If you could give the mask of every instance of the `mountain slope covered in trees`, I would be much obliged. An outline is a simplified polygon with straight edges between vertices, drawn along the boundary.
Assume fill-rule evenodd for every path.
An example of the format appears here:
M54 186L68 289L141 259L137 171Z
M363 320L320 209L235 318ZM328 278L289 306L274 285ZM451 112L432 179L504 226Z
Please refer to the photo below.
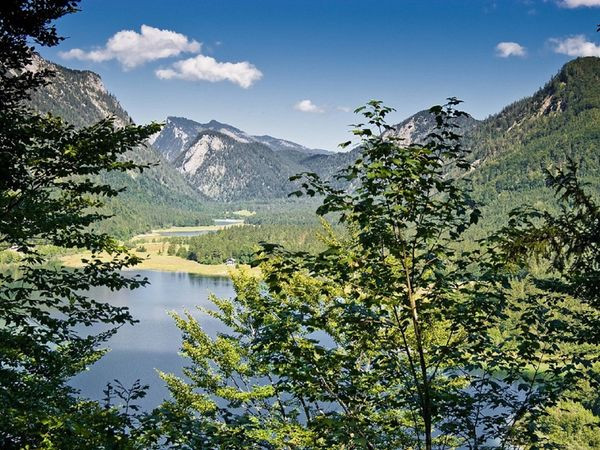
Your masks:
M99 226L121 235L128 235L163 225L193 223L198 222L203 206L203 198L152 146L140 146L125 155L140 164L150 164L154 166L142 172L118 173L105 174L102 178L113 186L126 188L122 195L108 202L107 209L115 216ZM89 71L72 70L39 58L35 58L34 65L36 70L46 68L55 72L49 84L33 93L30 104L33 108L42 113L49 113L62 118L72 125L79 127L90 125L109 116L114 118L115 126L122 126L131 123L131 119L115 97L109 93L98 75Z
M113 175L115 182L127 187L126 195L109 206L119 216L114 219L130 231L138 228L170 223L193 223L198 221L197 211L208 201L233 202L285 198L294 188L287 178L299 172L315 172L325 178L331 178L337 171L353 162L360 155L360 149L354 148L348 152L334 153L307 148L299 144L269 136L254 136L230 125L213 120L203 123L179 117L168 117L162 131L151 139L152 147L136 149L134 158L140 162L158 162L157 166L140 175ZM532 96L513 103L497 114L479 122L468 115L460 118L458 131L465 136L463 144L472 151L474 167L469 175L473 182L475 197L486 205L493 220L505 217L509 209L519 204L551 201L549 192L544 189L544 169L552 164L563 164L569 156L580 163L585 180L596 180L600 165L597 146L600 141L600 57L577 58L568 63L542 88ZM40 60L39 64L48 64L58 72L51 84L34 95L32 103L39 111L50 111L80 126L113 114L117 124L129 123L131 119L106 89L97 75L88 71L75 71ZM393 127L392 133L408 144L421 141L434 129L435 121L429 111L421 111Z
M544 169L565 165L569 157L579 164L583 179L598 187L600 179L600 57L585 57L570 61L542 88L532 96L513 103L481 123L465 136L466 144L472 151L475 168L470 175L476 198L488 206L490 215L505 217L509 210L516 206L524 204L554 204L551 191L546 188Z

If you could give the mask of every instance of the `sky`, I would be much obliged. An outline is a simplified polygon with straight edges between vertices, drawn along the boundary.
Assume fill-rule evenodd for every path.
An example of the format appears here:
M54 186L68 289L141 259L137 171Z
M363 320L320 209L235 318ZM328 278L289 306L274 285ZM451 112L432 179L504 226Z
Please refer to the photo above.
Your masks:
M500 111L503 107L534 92L556 74L564 63L578 56L600 56L600 33L595 32L600 19L600 0L167 0L82 0L81 11L63 18L56 23L59 33L67 38L58 47L39 49L42 56L69 68L94 70L137 123L163 120L168 116L180 116L205 123L215 118L252 134L268 134L316 148L335 150L340 142L348 140L350 125L360 120L352 110L374 98L397 110L388 119L394 124L416 112L444 102L447 97L457 97L464 101L462 108L479 120Z

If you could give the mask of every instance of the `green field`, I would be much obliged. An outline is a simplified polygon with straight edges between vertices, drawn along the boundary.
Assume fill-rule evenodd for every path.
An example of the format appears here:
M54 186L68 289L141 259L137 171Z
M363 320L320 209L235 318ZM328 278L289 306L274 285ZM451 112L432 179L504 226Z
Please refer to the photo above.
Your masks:
M165 254L163 241L158 242L147 242L143 243L142 251L139 246L134 252L137 256L144 258L142 262L130 270L151 270L173 272L185 272L199 275L228 277L231 271L237 268L223 264L202 264L186 259L177 256ZM83 266L82 259L90 258L91 254L87 252L62 256L60 259L63 264L68 267L79 267ZM251 269L255 274L259 274L258 269ZM108 259L108 255L100 257Z

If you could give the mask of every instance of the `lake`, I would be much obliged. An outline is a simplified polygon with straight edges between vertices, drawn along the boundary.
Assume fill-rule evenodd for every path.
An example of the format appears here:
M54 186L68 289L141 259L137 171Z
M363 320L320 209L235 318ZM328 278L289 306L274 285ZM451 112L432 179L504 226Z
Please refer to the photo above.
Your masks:
M128 306L134 317L141 321L133 326L124 326L107 344L112 350L87 371L74 378L70 384L79 389L84 396L101 401L106 382L118 379L126 386L131 386L139 377L143 384L149 384L150 388L146 397L137 402L146 412L159 404L170 395L163 382L156 373L156 369L181 375L181 369L189 362L178 355L181 342L181 334L166 311L174 311L181 313L185 310L190 310L210 336L226 329L220 322L198 311L195 306L215 307L208 299L210 292L222 298L231 298L234 294L233 286L230 278L209 277L183 273L149 271L127 272L128 275L139 274L148 278L151 284L143 288L113 292L107 289L98 288L91 290L90 295L97 300L102 300L118 306ZM328 346L334 345L332 339L323 333L315 333L315 337Z
M207 233L216 231L217 230L212 231L208 230L192 231L161 231L159 230L155 232L163 237L192 237L207 234Z
M219 226L235 225L239 225L244 223L244 219L213 219L213 221L214 225Z
M218 231L218 229L196 229L199 227L174 227L173 229L155 230L153 232L163 237L190 237L202 235L212 232ZM213 219L214 226L221 227L226 227L244 224L244 219Z
M115 292L102 288L97 288L90 291L90 297L119 306L128 306L132 314L140 323L124 326L110 340L107 345L112 350L87 371L74 378L70 384L81 391L82 395L95 399L102 399L103 395L102 391L109 380L118 379L127 387L140 377L142 383L151 385L146 397L138 402L144 409L148 410L156 406L164 399L169 397L169 393L156 373L156 369L180 375L182 367L189 363L178 355L181 342L181 333L167 312L174 311L181 313L185 310L191 311L211 336L216 335L217 331L226 329L220 322L197 311L196 306L214 307L208 299L209 294L213 293L219 297L232 297L234 293L231 280L227 278L207 277L184 273L148 271L128 272L128 275L139 274L148 278L150 282L148 286L131 291L127 290Z

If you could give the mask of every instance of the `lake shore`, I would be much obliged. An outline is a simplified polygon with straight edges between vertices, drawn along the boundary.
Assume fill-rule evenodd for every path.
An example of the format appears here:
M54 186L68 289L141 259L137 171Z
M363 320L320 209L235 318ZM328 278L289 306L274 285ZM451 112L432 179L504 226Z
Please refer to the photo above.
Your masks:
M163 239L151 241L143 238L154 238L162 236L138 235L134 241L138 247L131 250L132 253L143 259L140 263L128 270L146 270L168 272L180 272L205 276L222 277L230 277L231 272L242 267L248 268L255 275L260 275L260 270L257 268L251 268L246 265L239 265L235 266L224 264L203 264L174 255L167 254L168 245ZM65 255L60 258L61 263L67 267L83 267L82 259L89 259L92 253L86 252L81 252ZM211 230L222 229L222 226L207 226L205 227L174 227L168 230L180 231L182 230L189 231L193 228L197 231L203 231L210 227ZM108 256L103 256L100 258L108 260Z
M230 277L231 271L234 271L241 267L249 268L251 272L257 275L260 273L259 269L250 267L245 265L231 266L224 264L211 265L207 264L202 264L175 256L165 255L149 254L142 252L133 252L138 256L145 258L142 262L128 270L147 270L169 272L181 272L205 276L226 277ZM90 253L77 253L59 258L63 265L67 267L83 267L82 259L90 258Z
M159 229L154 229L150 232L137 235L130 239L133 241L144 241L148 239L168 237L168 234L173 233L174 235L177 233L196 233L200 234L222 230L229 227L245 225L243 221L240 221L235 223L215 225L193 226L175 226Z

